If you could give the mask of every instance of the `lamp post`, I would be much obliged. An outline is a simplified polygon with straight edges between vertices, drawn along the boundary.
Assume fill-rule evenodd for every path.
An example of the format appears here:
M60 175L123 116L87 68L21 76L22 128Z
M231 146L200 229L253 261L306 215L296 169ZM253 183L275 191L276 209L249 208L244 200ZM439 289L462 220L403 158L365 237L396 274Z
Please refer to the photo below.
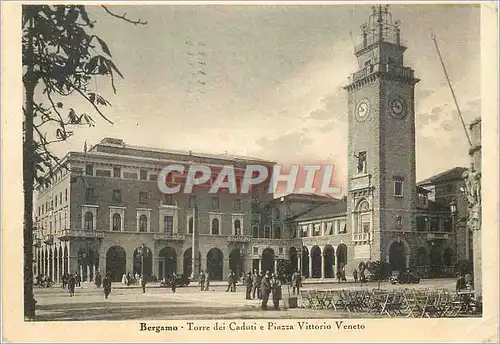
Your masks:
M452 200L449 205L450 211L452 218L452 229L456 236L457 233L457 217L458 211L457 204L455 200ZM468 239L468 231L466 228L465 237L465 251L466 249L465 256L466 260L470 259L469 258ZM456 240L457 250L456 248L457 254L458 252L458 240ZM458 254L457 255L457 262L458 260Z
M144 278L144 256L147 252L147 248L143 243L138 249L138 254L140 255L141 259L141 277Z

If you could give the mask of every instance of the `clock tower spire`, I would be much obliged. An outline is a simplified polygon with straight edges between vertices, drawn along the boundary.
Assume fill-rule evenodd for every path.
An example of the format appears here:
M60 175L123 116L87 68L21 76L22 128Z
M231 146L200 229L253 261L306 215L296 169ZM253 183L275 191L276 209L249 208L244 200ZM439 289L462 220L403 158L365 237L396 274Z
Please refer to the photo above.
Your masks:
M349 83L345 88L348 93L348 192L347 206L348 222L353 242L356 248L354 259L362 261L371 260L388 259L388 248L396 233L412 232L416 195L414 87L420 80L414 77L414 70L404 65L404 53L407 48L402 44L400 22L394 21L387 5L374 5L366 23L361 26L360 42L355 47L355 54L359 62L359 68L349 78ZM409 247L405 252L407 259L401 264L409 266Z

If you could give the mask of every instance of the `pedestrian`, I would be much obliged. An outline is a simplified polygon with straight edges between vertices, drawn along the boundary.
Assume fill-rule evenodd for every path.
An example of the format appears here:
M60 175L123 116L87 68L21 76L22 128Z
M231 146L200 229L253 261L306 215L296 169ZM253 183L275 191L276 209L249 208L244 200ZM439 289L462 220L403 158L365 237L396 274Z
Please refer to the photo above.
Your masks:
M467 284L466 283L465 277L461 274L460 273L457 277L456 286L456 291L457 293L462 290L466 289Z
M256 299L256 293L258 298L258 293L260 285L260 278L257 272L257 270L254 270L252 277L252 299Z
M205 283L205 274L204 270L201 270L200 274L199 281L200 290L203 291L204 291Z
M360 275L359 277L360 283L361 285L366 282L365 271L365 269L361 269L360 271Z
M105 299L108 299L108 297L111 292L111 287L112 283L111 278L109 275L106 275L102 282L103 287L104 291Z
M141 285L143 292L144 294L146 290L146 286L147 282L145 277L143 275L141 278Z
M274 274L273 275L271 283L272 293L273 304L275 309L279 311L279 303L282 298L282 285L281 276L276 276L278 275Z
M292 292L295 296L295 292L298 295L300 292L301 276L299 272L297 271L295 271L292 276Z
M127 285L128 285L128 275L125 273L123 273L121 281L122 284Z
M228 284L226 292L229 292L231 290L232 293L233 289L233 284L236 277L235 276L234 274L230 269L228 277Z
M347 282L345 268L345 266L343 266L342 269L342 282Z
M353 275L354 283L357 283L358 281L358 273L356 269L353 270Z
M77 272L75 275L76 286L79 287L81 287L81 277L79 273Z
M266 273L263 277L261 281L261 294L262 298L261 309L263 310L267 310L267 305L271 291L271 286L269 278L269 273Z
M340 283L342 278L341 273L341 271L338 271L336 275L339 285Z
M68 277L67 273L64 273L62 276L62 287L64 290L67 286L67 283Z
M259 283L258 294L258 298L262 300L262 280L265 275L264 271L261 271L259 275Z
M97 288L100 288L102 282L102 278L100 273L98 272L97 271L95 278L95 284Z
M177 276L175 272L172 274L172 276L171 289L174 294L176 290Z
M210 275L208 271L205 274L205 291L209 291L210 283Z
M246 288L246 299L248 300L252 299L251 296L252 288L253 284L251 272L248 272L244 279L244 283Z
M71 297L73 297L75 293L75 289L76 281L75 277L73 275L69 275L68 282L68 288L70 296Z

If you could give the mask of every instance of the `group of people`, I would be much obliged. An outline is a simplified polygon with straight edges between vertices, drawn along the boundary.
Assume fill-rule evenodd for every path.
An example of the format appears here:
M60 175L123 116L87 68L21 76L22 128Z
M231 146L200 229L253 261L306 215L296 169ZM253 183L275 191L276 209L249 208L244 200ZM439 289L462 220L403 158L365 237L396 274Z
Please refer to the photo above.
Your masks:
M357 269L354 269L353 272L353 278L355 283L358 283L358 281L362 284L367 283L366 275L365 272L365 268L360 268L359 277Z
M51 277L47 275L46 275L41 274L36 277L36 285L40 285L39 286L48 288L49 287L53 284L53 281Z
M209 273L204 271L205 270L201 270L198 284L200 286L200 290L203 291L209 291L210 283L210 278ZM229 290L229 287L228 288Z
M279 302L282 298L282 286L286 279L281 275L267 271L266 272L262 271L259 273L255 269L253 273L249 272L246 275L243 282L246 288L246 299L261 299L261 308L266 311L269 298L272 295L273 304L275 309L279 309ZM234 292L236 289L235 284L237 282L232 282L231 286L234 286Z

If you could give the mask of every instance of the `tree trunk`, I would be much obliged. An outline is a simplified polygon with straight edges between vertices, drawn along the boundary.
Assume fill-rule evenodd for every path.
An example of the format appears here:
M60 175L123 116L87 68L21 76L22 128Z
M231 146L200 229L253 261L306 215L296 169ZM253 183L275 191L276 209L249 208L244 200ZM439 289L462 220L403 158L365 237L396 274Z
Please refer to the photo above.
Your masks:
M34 168L33 155L34 151L33 130L34 104L34 94L36 82L33 72L33 37L30 31L30 44L26 54L26 60L28 64L26 73L23 79L25 90L24 138L23 147L23 178L24 200L24 226L23 230L24 252L24 312L25 320L35 320L35 303L33 293L33 198L34 176ZM31 21L31 27L33 27L33 21ZM22 9L26 11L27 7Z

